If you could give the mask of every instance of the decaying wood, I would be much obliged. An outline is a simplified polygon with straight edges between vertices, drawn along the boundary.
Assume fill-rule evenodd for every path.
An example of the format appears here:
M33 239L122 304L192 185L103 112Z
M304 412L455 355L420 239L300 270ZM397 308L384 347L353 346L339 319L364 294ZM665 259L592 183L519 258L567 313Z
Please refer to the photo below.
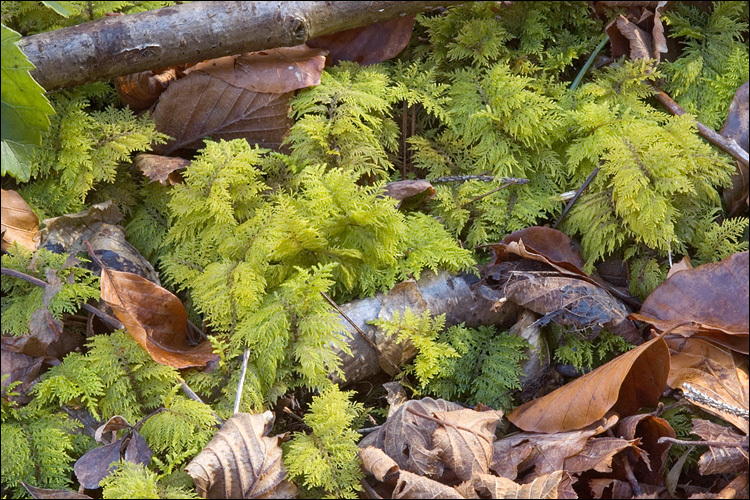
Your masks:
M517 306L509 302L499 305L476 294L470 286L479 279L467 274L454 275L444 272L437 274L425 272L419 281L410 280L397 285L386 294L378 293L374 297L350 302L340 307L379 348L389 359L401 366L417 353L412 345L396 342L395 336L389 336L381 329L368 323L376 319L391 320L397 310L402 318L407 308L417 315L428 309L432 315L446 314L446 327L464 323L468 328L483 325L498 325L505 330L514 323L519 310ZM343 361L343 369L347 383L364 380L383 371L390 373L392 369L347 321L341 318L341 327L351 336L346 339L342 334L342 341L350 347L352 355L348 355L336 347ZM332 379L339 384L344 381L332 374Z
M251 51L298 45L312 38L460 2L441 1L309 2L278 2L274 1L248 2L219 1L215 2L194 2L126 16L110 16L88 23L23 38L17 44L36 67L32 74L38 83L48 91L148 70L153 70Z

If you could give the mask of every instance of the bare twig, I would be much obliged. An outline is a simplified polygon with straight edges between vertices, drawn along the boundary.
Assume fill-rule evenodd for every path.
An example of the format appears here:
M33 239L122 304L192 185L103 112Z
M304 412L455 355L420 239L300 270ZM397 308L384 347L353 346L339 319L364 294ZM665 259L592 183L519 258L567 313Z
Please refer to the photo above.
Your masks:
M710 440L702 440L694 441L684 440L668 437L660 437L657 442L659 444L669 443L674 444L692 446L704 446L726 448L733 448L748 449L749 447L747 442L742 442L738 441L734 442Z
M694 120L699 134L712 144L726 152L747 168L749 164L749 159L748 152L738 145L735 140L722 136L697 120ZM652 84L657 92L654 97L666 108L675 115L680 116L687 114L685 110L667 94L656 86Z
M244 380L246 375L249 356L249 349L246 347L244 351L242 364L241 373L236 396L235 401L233 414L238 414L241 401L242 392L244 384Z
M560 216L553 225L552 228L556 229L585 189L587 188L590 183L599 171L599 167L596 167L577 191L573 197L568 203Z
M45 288L50 285L47 282L22 272L8 268L1 268L1 274L12 276L29 282L37 286ZM125 326L116 318L111 316L88 304L84 303L81 307L85 310L97 316L105 322L117 329L121 329Z
M504 184L483 194L463 203L462 203L461 207L463 207L477 201L498 191L504 188L514 184L525 184L529 182L529 179L521 178L502 178Z

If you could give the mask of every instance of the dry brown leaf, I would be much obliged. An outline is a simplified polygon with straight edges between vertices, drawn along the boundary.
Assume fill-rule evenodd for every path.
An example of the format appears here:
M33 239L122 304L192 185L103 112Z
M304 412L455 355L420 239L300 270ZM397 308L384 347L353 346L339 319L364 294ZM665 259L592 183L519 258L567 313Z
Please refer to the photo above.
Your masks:
M254 93L282 94L303 88L319 85L327 51L301 44L293 47L283 47L208 60L194 65L187 71L188 75L197 71L204 72L222 80L228 84Z
M692 337L687 339L676 335L664 338L670 350L671 366L667 383L670 388L684 390L683 384L687 383L695 389L715 400L740 409L748 410L748 393L749 389L747 356L739 354L728 348L702 338ZM747 420L699 401L692 401L697 405L731 423L747 434L749 429Z
M586 276L582 269L585 263L578 246L564 233L555 229L539 226L533 226L516 231L507 236L499 243L492 246L495 256L494 263L523 258L544 262L551 265L556 269L573 273L580 276Z
M363 66L385 61L397 56L409 43L413 30L415 19L414 14L393 19L314 38L306 42L308 46L326 49L330 52L331 64L336 65L341 60L354 61Z
M436 400L429 398L409 401L400 406L396 411L380 428L375 439L374 446L382 450L395 461L401 470L432 477L440 477L443 473L445 465L440 456L440 450L433 445L433 434L440 424L416 415L409 410L414 410L421 414L430 416L434 413L463 409L460 405L440 399Z
M566 459L564 465L564 470L571 474L576 474L592 470L597 472L606 473L612 472L612 461L614 456L622 451L629 449L639 452L643 456L641 449L635 446L640 443L638 439L630 440L612 437L599 437L588 440L584 448L577 454Z
M676 438L676 433L667 421L652 414L640 414L624 418L618 425L617 434L626 439L630 440L638 438L641 443L640 447L648 453L650 467L643 461L639 461L633 466L634 472L639 481L654 485L664 485L664 477L662 469L665 462L670 445L666 443L658 443L659 438L664 437Z
M721 130L722 135L733 140L746 151L750 151L750 136L748 123L750 120L749 101L749 82L744 82L737 91L730 106L727 118ZM750 171L747 165L736 161L737 172L732 177L732 186L724 190L723 196L727 206L727 210L730 217L736 216L747 210L750 191Z
M735 430L703 419L694 419L692 423L693 427L692 433L698 435L702 440L723 442L730 446L736 443L737 447L709 446L708 451L701 456L698 462L699 470L702 475L713 474L738 473L748 470L749 459L747 446L748 436L742 435Z
M153 148L156 154L169 154L181 148L196 149L202 147L203 139L209 135L213 140L245 138L249 143L278 150L292 122L288 116L289 102L294 90L318 84L325 60L325 51L304 46L283 48L220 58L199 63L188 70L187 76L172 83L160 97L154 109L153 118L159 130L171 136L173 140Z
M462 481L467 481L476 474L489 472L489 468L493 453L493 444L495 430L502 417L502 411L477 411L470 408L445 412L434 412L433 416L444 423L433 432L433 445L441 451L441 456L445 463L456 475Z
M424 476L407 471L399 471L399 473L396 485L392 494L392 498L397 499L426 499L433 498L462 499L464 498L456 489Z
M680 271L693 269L691 260L688 256L684 256L679 262L673 264L668 271L667 278L671 277L671 276Z
M617 58L627 53L631 60L640 59L654 59L659 63L662 53L668 53L667 41L664 35L664 30L659 9L663 8L667 3L666 1L653 2L654 11L652 12L644 8L640 12L640 16L636 18L632 13L625 17L620 13L605 29L611 41L612 57Z
M100 481L109 475L112 464L122 459L135 463L147 465L150 461L152 452L145 440L140 434L134 431L130 431L122 438L116 440L112 443L92 449L79 458L74 465L74 472L81 486L87 489L98 489Z
M102 437L105 432L114 432L132 427L125 418L119 415L115 415L109 419L106 423L98 427L95 432L94 438L97 443L102 443Z
M510 499L528 498L543 499L551 499L558 498L558 487L565 472L560 470L547 474L538 477L528 484L518 484L509 479L486 474L479 474L473 478L473 488L478 492L481 498Z
M23 247L34 252L38 244L39 240L39 219L22 197L15 191L2 189L0 192L0 233L2 233L2 251L5 252L12 243L16 242Z
M432 198L436 192L431 183L425 180L420 179L418 180L404 180L387 183L385 187L385 194L390 197L399 200L399 207L405 199L422 195L420 198L421 201L426 201Z
M602 418L610 410L617 412L622 416L634 414L641 406L655 406L665 387L670 364L667 345L662 338L654 338L541 398L529 402L515 409L508 415L508 419L516 426L527 431L552 433L580 429Z
M191 161L181 158L141 153L135 156L135 166L147 177L152 181L157 181L164 185L175 185L181 183L182 179L178 171L186 168L190 165Z
M532 470L531 477L536 477L564 469L565 460L582 452L590 438L609 429L617 423L618 417L614 415L607 419L590 425L583 429L574 431L546 434L523 432L504 438L496 440L493 444L493 456L491 470L501 476L514 480ZM523 467L520 471L519 466Z
M187 342L187 313L181 301L169 291L136 274L106 269L101 273L101 297L113 310L118 319L124 324L127 331L157 362L177 368L202 367L218 356L212 353L212 345L206 340L194 347Z
M398 465L387 455L380 449L373 446L368 446L359 450L359 455L363 464L363 468L365 472L374 476L379 481L383 482L398 472Z
M40 488L29 485L22 481L19 483L28 491L32 498L37 499L77 500L93 499L93 497L75 492L70 490L60 490Z
M279 445L279 436L267 437L273 425L273 412L267 411L261 414L237 413L227 421L206 446L184 469L194 480L198 494L204 498L254 498L267 497L290 498L289 494L293 492L284 480L286 473L282 460L282 451Z
M11 341L13 337L2 336L1 363L0 362L2 376L4 377L2 381L3 397L5 397L5 389L11 382L20 381L21 383L12 390L20 395L16 396L10 396L9 399L20 404L25 404L29 402L30 398L27 394L37 379L41 371L45 359L40 357L34 357L16 352L6 347L6 342Z
M748 252L744 251L730 256L720 262L701 265L694 269L676 273L661 284L647 297L639 313L633 314L631 318L647 322L662 331L671 328L677 322L690 321L694 324L677 327L674 331L686 336L703 331L718 331L733 335L748 334L750 327Z

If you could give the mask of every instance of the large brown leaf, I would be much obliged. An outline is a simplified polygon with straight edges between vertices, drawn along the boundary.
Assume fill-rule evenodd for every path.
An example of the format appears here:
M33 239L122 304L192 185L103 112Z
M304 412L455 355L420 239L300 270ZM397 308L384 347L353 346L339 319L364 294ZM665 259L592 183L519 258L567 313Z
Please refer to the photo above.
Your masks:
M0 192L1 205L0 210L0 231L2 234L2 251L5 252L10 245L14 242L31 251L35 250L39 241L39 223L38 218L23 198L15 191L2 189Z
M202 146L204 137L209 136L214 140L244 138L251 144L277 149L292 123L288 116L289 102L294 90L318 84L325 60L325 51L299 46L226 57L203 62L190 68L187 76L172 83L160 97L152 114L158 129L174 138L166 144L154 146L156 154L168 154L182 148L198 149Z
M698 331L717 331L732 335L748 335L750 324L748 251L732 255L717 263L704 264L693 269L677 272L662 283L647 297L639 313L631 315L631 318L647 322L661 330L668 330L677 322L692 321L693 325L679 326L673 331L688 336Z
M408 44L412 34L415 21L415 15L410 15L397 18L311 39L306 42L308 46L326 49L330 52L331 63L335 65L341 60L354 61L363 66L385 61L397 56Z
M659 438L664 437L676 438L676 433L667 421L652 414L639 414L624 418L619 424L617 430L617 435L629 440L640 438L641 446L648 454L649 462L639 461L634 465L634 472L640 481L654 485L664 485L664 476L662 472L662 468L665 462L670 445L665 443L659 443Z
M134 273L124 272L105 269L101 277L101 297L113 310L118 319L124 324L128 332L157 362L177 368L202 367L215 358L210 342L204 341L196 346L190 345L187 339L187 313L181 301L169 291Z
M558 487L565 471L559 470L550 474L546 474L538 477L527 484L518 484L507 478L494 476L487 474L482 474L478 475L472 479L472 488L479 493L479 498L510 499L526 498L545 499L553 499L558 498Z
M692 433L700 436L702 440L727 444L724 446L710 446L708 451L701 456L698 463L700 473L704 475L709 474L738 473L748 470L748 462L747 435L742 435L732 428L724 427L710 421L701 419L696 419L692 421L693 429Z
M282 460L282 451L279 445L279 436L267 437L273 425L273 413L269 411L261 414L237 413L224 424L207 445L184 469L194 480L198 494L204 498L292 498L296 493L296 488L284 480L286 473Z
M544 432L562 432L582 428L602 418L610 410L618 412L622 416L632 415L642 406L654 406L663 392L669 371L670 364L668 347L662 338L657 337L625 353L595 370L576 379L566 385L543 397L529 402L515 409L507 417L514 424L525 431Z

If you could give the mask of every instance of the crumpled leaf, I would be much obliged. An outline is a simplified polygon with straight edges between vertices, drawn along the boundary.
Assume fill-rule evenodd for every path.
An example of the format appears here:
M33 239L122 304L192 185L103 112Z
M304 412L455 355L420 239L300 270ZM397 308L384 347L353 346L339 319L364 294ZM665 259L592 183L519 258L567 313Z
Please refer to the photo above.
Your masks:
M397 499L414 499L437 498L460 499L464 498L456 489L427 477L407 471L400 471L398 477L397 482L392 494L392 498Z
M617 423L618 417L614 415L608 418L592 424L579 430L549 434L543 434L528 432L521 432L495 441L491 469L500 476L515 480L518 476L524 474L528 469L533 469L534 477L564 469L566 460L579 454L584 450L589 439L610 429ZM523 463L523 471L518 469Z
M169 154L181 148L197 149L203 146L203 137L210 136L213 140L244 138L251 144L278 149L291 124L288 112L293 90L319 84L324 62L324 51L297 46L215 59L194 65L185 77L174 82L161 95L152 115L158 130L174 138L167 143L153 147L156 154Z
M204 498L292 498L297 490L284 480L286 473L282 460L282 451L279 445L280 436L267 437L273 425L273 412L267 411L261 414L237 413L224 423L208 444L184 469L194 480L198 494Z
M457 410L464 409L460 405L440 399L436 400L428 397L420 400L408 401L398 408L377 433L374 445L382 450L395 461L402 471L408 471L427 476L438 477L442 475L444 468L444 464L440 458L440 451L433 446L433 434L440 424L418 416L407 410L412 409L422 414L431 415L435 412Z
M507 236L499 243L492 245L495 257L494 264L520 258L525 258L546 263L563 272L567 271L580 276L587 276L583 269L585 262L580 252L580 248L564 233L555 229L539 226L533 226L516 231Z
M187 313L181 301L172 293L137 274L105 269L101 277L101 297L113 310L118 319L124 324L127 331L157 362L180 369L191 367L203 367L217 357L212 351L212 345L206 339L196 346L190 345L187 339Z
M415 15L409 15L397 18L310 39L305 43L309 46L330 50L331 65L336 65L340 61L354 61L363 66L385 61L395 57L407 46L411 38L415 21Z
M702 475L713 474L738 473L748 470L749 459L747 445L747 435L742 435L732 428L722 426L707 420L695 419L691 422L693 427L692 433L698 435L702 440L727 443L727 445L736 444L738 447L709 446L709 450L701 456L698 462L699 471Z
M641 406L655 406L665 387L670 365L668 348L663 338L657 337L619 356L613 360L559 388L546 396L529 402L515 409L508 415L508 419L516 426L527 431L554 433L580 429L602 418L609 410L617 412L622 416L634 414Z
M565 471L559 470L549 474L545 474L538 477L528 484L518 484L511 480L503 477L499 477L487 474L480 474L474 477L472 481L472 488L480 494L479 498L510 499L526 498L545 499L553 499L558 498L558 487Z
M15 242L27 249L33 251L35 250L39 241L39 222L38 218L23 198L15 191L2 189L0 196L1 200L0 217L0 233L2 233L2 251L5 252L12 243Z
M112 464L122 459L138 464L147 465L150 461L152 452L145 440L138 432L132 430L122 438L118 439L111 444L95 448L86 453L77 460L74 465L74 471L79 482L85 489L94 489L99 488L99 482L110 474L110 468Z
M419 202L427 201L433 197L436 191L430 182L422 179L416 180L406 180L391 182L385 185L385 194L390 197L400 201L396 207L400 207L403 201L409 198L419 198Z
M694 336L686 339L678 335L664 337L670 350L671 366L667 384L672 388L686 391L684 384L688 384L694 389L716 401L737 408L747 410L749 406L748 395L750 388L747 356L736 352L729 348L702 337ZM747 433L749 429L747 420L718 408L714 404L710 404L690 398L691 402L709 412L716 415Z
M737 90L730 106L727 118L721 130L721 134L730 139L734 139L738 145L746 151L750 151L750 135L748 122L750 121L749 100L749 83L745 82ZM738 215L748 208L750 197L750 172L747 165L736 161L737 172L732 177L732 185L724 190L723 195L727 208L730 217Z
M2 380L3 393L9 384L16 381L22 382L12 390L20 395L17 396L11 396L10 399L24 405L29 402L30 398L27 394L34 384L40 373L45 359L40 357L35 357L19 353L7 348L5 343L13 339L13 337L2 336L2 340L1 361L0 365L2 368L1 373L3 377L8 376Z
M639 481L654 485L664 485L664 478L662 468L666 460L670 445L666 443L658 443L659 438L664 437L676 438L676 434L669 423L665 420L652 414L639 414L626 417L619 423L616 434L628 440L640 439L641 446L648 454L648 464L644 461L639 461L633 464L634 473Z
M460 480L465 481L470 479L476 474L489 472L489 467L493 452L494 432L502 417L502 411L478 411L471 409L463 409L446 412L434 412L433 416L444 423L433 432L433 445L442 451L442 456L446 464L456 475Z
M647 297L639 313L631 314L631 318L649 323L662 331L671 328L677 322L692 321L692 325L678 326L673 332L688 336L696 332L717 331L732 335L748 335L750 324L748 250L730 256L720 262L701 265L696 268L675 273L661 284Z
M114 432L132 427L125 418L119 415L115 415L109 419L106 423L98 427L95 433L94 439L98 443L102 443L102 437L105 432Z
M627 53L631 60L640 59L654 59L659 63L662 53L668 53L667 41L664 35L664 30L659 9L663 8L667 3L666 1L658 1L653 13L643 8L639 20L630 15L626 17L620 13L605 29L611 41L612 57L617 58Z
M134 163L136 167L147 177L152 181L157 181L163 185L175 185L182 182L182 177L178 171L186 168L190 165L191 161L181 158L141 153L136 155Z

